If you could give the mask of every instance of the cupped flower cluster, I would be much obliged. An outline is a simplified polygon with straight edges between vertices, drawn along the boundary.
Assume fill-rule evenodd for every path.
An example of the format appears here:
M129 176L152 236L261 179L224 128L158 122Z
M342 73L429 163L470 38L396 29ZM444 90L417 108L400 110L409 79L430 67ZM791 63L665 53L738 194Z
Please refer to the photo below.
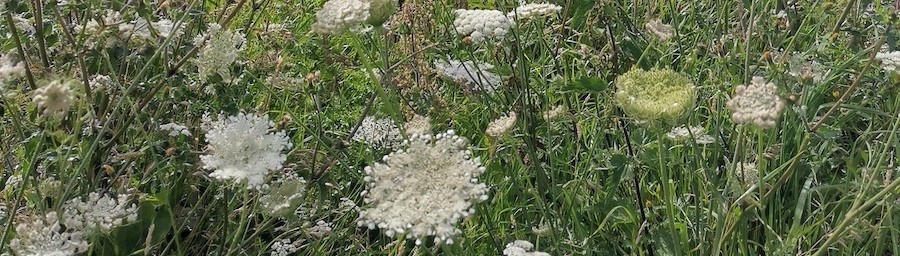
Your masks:
M517 115L514 111L510 111L509 113L490 122L486 130L486 134L492 137L498 137L510 131L514 126L517 119Z
M646 71L639 68L635 68L617 77L615 81L616 89L615 100L625 113L634 118L645 121L662 120L667 120L671 121L679 118L693 107L696 95L696 89L692 82L684 75L670 69L653 69Z
M391 118L380 118L373 116L366 116L363 120L358 129L352 138L355 141L364 143L376 149L392 149L400 145L403 139L403 134Z
M34 91L33 101L39 109L43 109L42 115L54 115L59 116L65 114L74 102L74 95L71 86L76 81L67 79L59 79L52 81L48 84Z
M249 189L257 189L263 185L265 176L273 170L282 168L282 164L286 159L286 155L282 152L293 146L284 131L270 132L274 124L267 116L240 113L234 116L225 117L220 114L217 121L212 120L208 115L204 115L202 128L206 131L205 139L208 144L208 154L200 156L203 169L214 170L208 176L221 180L232 180L236 182L246 181Z
M747 85L740 85L736 87L734 96L727 103L727 107L733 112L731 116L734 123L751 123L763 128L769 128L774 127L779 116L784 106L784 103L777 93L777 88L774 83L768 82L763 78L757 76L752 78L751 83Z
M112 230L126 222L134 222L137 217L137 207L134 203L129 203L128 195L124 194L119 194L116 198L93 192L88 195L86 202L77 197L68 201L63 206L65 218L64 222L67 228L73 228L85 231L96 230L102 233L107 234Z
M700 144L709 144L715 142L715 138L707 134L702 126L693 126L689 127L685 126L680 126L678 127L674 127L670 132L666 133L667 137L674 140L690 140L693 136L695 139L695 143Z
M318 33L325 34L340 34L352 28L361 26L367 24L374 26L378 26L385 22L396 10L397 0L329 0L323 6L323 8L316 12L316 21L312 26L312 30Z
M495 66L487 63L476 63L472 61L461 61L450 59L446 61L442 60L438 60L434 62L435 70L438 74L459 84L464 86L468 89L475 91L479 91L492 92L496 90L499 85L501 80L500 76L489 71Z
M264 195L260 197L260 204L267 214L277 217L290 218L294 217L295 210L301 205L306 191L306 182L303 178L292 173L284 176L276 182L267 188L263 190Z
M485 171L479 158L473 157L469 150L467 140L451 131L434 135L413 135L406 143L406 148L384 156L382 160L364 168L367 186L364 201L368 206L361 210L357 224L372 229L378 228L383 229L386 235L404 234L407 239L415 238L418 245L427 237L434 237L435 243L453 243L452 238L461 232L455 225L463 218L474 213L473 203L487 199L487 187L476 178Z
M877 52L875 58L881 61L881 66L883 70L891 72L892 71L897 71L900 67L900 51L895 51L891 52Z
M244 35L237 31L228 30L215 23L210 23L205 33L196 37L194 41L194 45L203 45L194 61L198 69L198 74L201 82L205 82L212 75L217 74L221 76L224 81L230 82L232 78L230 68L237 58L242 46L244 42Z
M546 3L534 3L522 5L509 12L506 14L508 19L518 21L534 19L534 18L551 16L558 13L562 10L562 7L558 5Z
M88 243L85 239L84 235L80 230L73 228L65 228L61 225L59 215L52 211L22 223L17 224L16 229L16 237L10 241L9 248L15 255L39 256L50 255L75 255L87 251Z
M453 23L457 32L461 35L466 35L470 36L472 41L479 42L485 39L502 39L509 30L513 23L503 12L496 10L477 10L455 9L456 17Z
M534 245L531 242L523 240L515 240L515 241L508 243L503 251L503 255L510 256L549 256L551 255L545 252L535 251L531 251L534 249Z

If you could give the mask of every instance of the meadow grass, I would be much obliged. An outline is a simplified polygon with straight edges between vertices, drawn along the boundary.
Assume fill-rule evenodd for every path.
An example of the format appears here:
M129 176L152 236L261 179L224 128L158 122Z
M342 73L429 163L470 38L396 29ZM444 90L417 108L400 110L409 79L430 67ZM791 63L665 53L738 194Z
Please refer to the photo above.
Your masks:
M130 196L136 217L107 232L83 232L88 247L77 254L102 255L269 255L287 238L292 255L502 255L510 242L523 239L550 255L894 255L900 252L900 174L896 170L900 104L897 72L875 54L896 51L897 8L889 1L844 0L646 1L555 1L563 10L548 17L517 21L504 37L477 41L454 30L455 9L514 10L519 2L404 0L388 26L330 34L311 31L324 1L88 1L0 0L3 55L25 62L25 74L0 78L2 178L0 200L0 253L29 254L11 249L27 230L15 228L52 212L66 213L67 203L93 193ZM363 170L393 151L354 140L367 116L387 118L401 126L415 114L429 117L433 133L451 130L468 139L471 152L486 169L477 179L487 186L487 200L472 203L474 213L453 224L462 231L450 244L393 236L359 225L360 211L371 208L364 199L369 184ZM203 115L257 113L272 120L272 130L283 131L293 146L284 152L286 161L266 179L276 189L283 175L303 178L303 188L280 186L300 200L280 198L267 188L258 190L213 177L201 157L212 154ZM616 78L632 69L669 68L687 77L697 91L692 106L679 116L639 121L616 102ZM755 75L775 84L784 106L772 128L734 121L728 104L737 86L751 84ZM212 22L245 36L235 63L225 63L227 76L215 72L202 82L194 60L204 53L204 33ZM495 90L464 84L437 74L433 63L450 59L488 63L501 79ZM120 24L100 25L106 32L86 31L88 20L103 21L108 9L121 12L124 22L171 20L177 33L161 36L158 23L146 42L132 34L122 39ZM35 90L62 78L73 86L73 104L56 116L34 102ZM511 112L517 114L511 129L500 136L487 136L488 123ZM655 19L672 26L671 38L658 37L644 25ZM666 134L678 126L700 126L702 135L691 129L686 139L672 139ZM297 209L286 216L274 214L266 205L271 199ZM159 126L168 123L182 124L190 135L171 136ZM91 80L97 74L111 77L103 89ZM555 118L545 118L543 113L560 105L564 111ZM705 135L715 138L709 142L692 139ZM119 35L102 34L119 26ZM435 185L448 177L433 177Z

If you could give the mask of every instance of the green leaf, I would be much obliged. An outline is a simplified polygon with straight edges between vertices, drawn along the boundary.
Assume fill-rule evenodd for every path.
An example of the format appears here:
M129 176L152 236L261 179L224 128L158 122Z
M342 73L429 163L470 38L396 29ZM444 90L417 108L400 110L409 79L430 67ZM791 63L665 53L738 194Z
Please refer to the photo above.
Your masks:
M586 76L577 79L572 83L563 86L563 91L570 91L593 92L599 92L604 91L608 88L608 83L601 78L596 76Z

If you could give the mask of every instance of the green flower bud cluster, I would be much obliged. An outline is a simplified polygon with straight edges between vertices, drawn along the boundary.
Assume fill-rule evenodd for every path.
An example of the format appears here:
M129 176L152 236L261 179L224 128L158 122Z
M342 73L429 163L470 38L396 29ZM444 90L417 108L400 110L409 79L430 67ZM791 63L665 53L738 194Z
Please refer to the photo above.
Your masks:
M648 121L660 120L667 121L675 121L693 107L696 95L696 89L692 82L684 75L670 69L653 69L646 71L639 68L635 68L617 77L615 83L617 90L615 96L616 101L626 114L639 120Z

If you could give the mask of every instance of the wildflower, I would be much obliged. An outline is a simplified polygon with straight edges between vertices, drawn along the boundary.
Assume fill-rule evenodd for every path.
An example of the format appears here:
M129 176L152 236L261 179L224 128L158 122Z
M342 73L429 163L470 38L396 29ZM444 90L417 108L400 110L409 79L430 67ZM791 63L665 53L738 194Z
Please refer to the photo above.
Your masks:
M727 107L733 111L731 118L736 123L751 123L763 128L775 127L775 122L784 106L784 103L776 93L777 87L772 83L767 81L761 77L753 77L749 85L740 85L736 87L734 96L727 103Z
M881 61L881 65L884 70L889 72L896 71L900 68L900 51L895 51L891 52L877 52L875 58Z
M485 39L503 38L510 28L513 22L502 12L497 10L475 10L455 9L456 17L453 23L457 32L461 35L465 35L470 36L472 41L479 42Z
M545 121L550 121L557 118L559 116L563 113L566 112L566 107L563 105L557 105L551 109L544 112L542 115Z
M176 137L179 135L184 135L190 137L191 135L189 129L185 126L175 123L166 123L168 124L163 124L159 126L159 129L164 131L168 131L168 135L172 137Z
M382 25L393 13L396 9L397 1L393 0L329 0L324 5L322 9L316 12L316 21L312 26L313 31L324 34L339 34L351 28L360 26L367 24L374 26Z
M459 84L467 86L471 89L477 91L483 91L492 92L498 87L501 79L500 76L489 71L495 66L485 63L476 63L472 61L467 61L463 62L451 59L447 61L439 60L434 62L436 72L441 75Z
M89 245L84 239L82 231L72 228L67 228L64 230L60 223L59 218L56 212L51 211L44 215L35 218L24 223L19 223L16 227L16 237L11 240L8 248L17 255L27 255L31 256L50 255L75 255L86 251Z
M396 147L402 140L402 134L391 118L378 118L374 116L367 116L363 121L352 138L355 141L362 142L369 145L374 148L379 149L390 149Z
M789 57L788 62L788 68L787 74L791 76L805 80L810 78L815 83L820 83L824 78L823 70L826 70L820 63L814 60L808 60L802 56L798 54L794 54Z
M65 114L74 102L74 98L73 93L70 88L74 80L59 79L51 82L47 85L38 89L34 93L33 102L41 109L43 109L43 115L61 115Z
M674 30L672 26L664 23L659 19L653 19L645 24L645 28L662 41L667 41L673 36Z
M548 253L538 251L530 252L533 249L534 245L530 242L523 240L515 240L514 242L508 243L503 251L503 255L512 256L549 256Z
M209 177L222 180L231 179L237 181L247 180L248 188L258 188L264 183L263 179L270 171L281 168L286 156L282 151L290 148L292 145L284 132L268 132L274 124L267 116L239 113L239 115L226 117L219 115L219 120L212 121L208 115L204 115L202 128L207 131L206 136L210 153L200 156L204 169L213 170Z
M414 134L431 134L431 129L430 118L416 114L413 118L411 118L408 122L404 124L404 131L406 135L410 136Z
M5 82L12 80L19 77L24 76L26 71L24 62L16 61L12 59L11 54L0 54L0 94L5 90Z
M293 242L289 239L282 239L273 243L271 247L271 252L272 250L271 256L284 256L293 255L301 249L302 249L302 244L303 240L298 240Z
M701 126L693 126L691 127L681 126L679 127L674 127L670 132L666 133L667 137L674 140L682 140L691 139L691 135L693 135L695 139L695 143L700 144L709 144L715 142L715 138L705 133L705 129Z
M201 82L206 82L207 78L214 74L218 74L227 82L231 81L230 67L236 60L244 42L244 36L241 32L226 30L216 23L210 23L206 31L203 35L199 35L194 41L195 45L206 43L200 50L194 62L197 65Z
M506 14L509 20L526 20L538 17L545 16L550 16L554 14L559 13L562 9L562 7L558 5L546 3L540 3L538 4L528 4L522 5L518 7L514 10Z
M159 38L167 38L180 31L180 27L176 27L174 23L170 20L166 19L154 22L149 22L145 19L139 18L133 21L125 23L120 23L118 27L119 35L122 39L133 40L140 43L155 42Z
M364 202L369 206L361 211L357 224L371 229L382 228L386 235L405 234L407 239L416 238L416 244L420 244L422 239L428 236L434 236L435 243L453 244L452 237L462 232L454 226L460 219L473 213L472 203L487 200L486 187L476 179L485 169L478 158L474 158L467 148L469 142L464 138L456 135L453 130L435 135L413 135L406 143L406 149L398 150L384 157L382 161L364 168L367 185Z
M488 127L486 130L486 134L492 137L498 137L506 133L511 130L514 126L517 119L516 112L511 111L506 115L496 119L489 123Z
M301 204L305 195L306 189L306 182L304 179L293 174L294 175L287 175L268 188L264 190L264 195L260 199L261 207L266 210L265 212L278 217L292 218L295 211Z
M120 194L115 198L105 195L101 195L95 192L88 194L87 202L78 198L72 199L66 202L63 206L65 218L64 223L67 228L74 228L78 230L97 230L107 235L113 229L123 224L123 222L134 222L137 217L137 205L128 203L128 195Z
M324 220L320 220L318 221L317 221L316 225L310 228L307 232L309 234L313 237L317 238L321 238L326 236L330 234L332 230L332 223L326 222Z
M615 99L625 113L639 120L648 121L660 119L671 120L679 118L688 110L692 109L696 95L696 89L690 80L683 75L670 69L653 69L646 71L636 68L617 77L615 83L617 88Z
M745 187L749 187L758 182L758 171L756 163L750 163L738 162L735 168L734 173L741 182Z
M110 90L116 87L116 83L108 76L104 75L94 75L89 81L92 90L97 92Z

